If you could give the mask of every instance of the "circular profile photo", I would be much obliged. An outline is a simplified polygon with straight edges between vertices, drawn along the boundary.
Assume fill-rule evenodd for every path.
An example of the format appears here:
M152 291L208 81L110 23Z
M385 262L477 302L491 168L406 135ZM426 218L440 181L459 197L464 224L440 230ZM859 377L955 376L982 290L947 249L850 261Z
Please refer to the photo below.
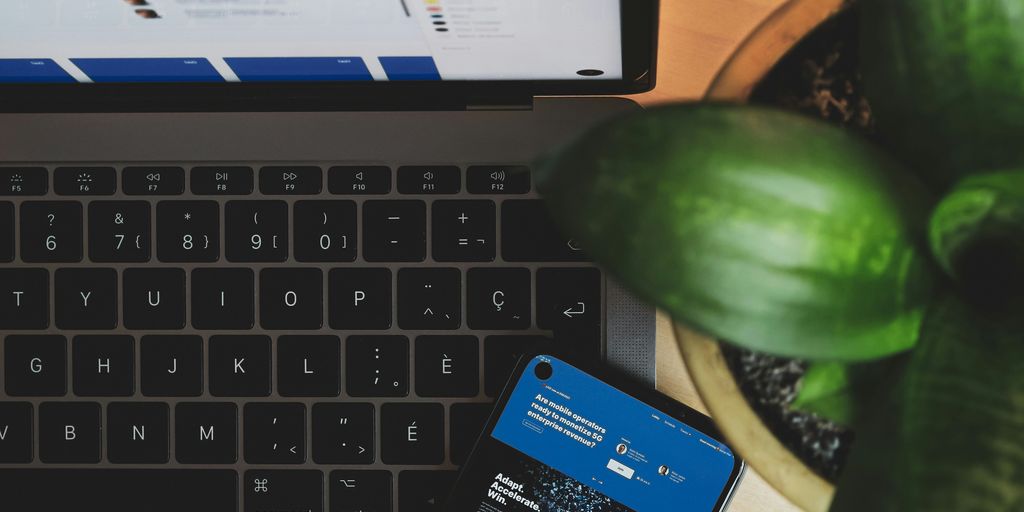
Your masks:
M668 475L670 470L668 466L664 465L661 465L658 469L658 474L662 476L664 476Z
M628 450L627 444L621 443L616 446L616 452L620 455L625 455Z

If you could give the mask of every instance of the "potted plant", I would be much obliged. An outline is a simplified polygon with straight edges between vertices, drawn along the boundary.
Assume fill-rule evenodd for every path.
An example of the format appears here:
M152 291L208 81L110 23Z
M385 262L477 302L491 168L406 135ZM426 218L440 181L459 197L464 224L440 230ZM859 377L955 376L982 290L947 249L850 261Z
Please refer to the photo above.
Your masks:
M800 403L852 426L858 436L831 506L833 510L1020 510L1024 500L1024 303L1024 37L1024 0L863 0L861 11L863 71L879 134L877 144L845 130L781 110L721 103L679 105L633 114L600 127L541 163L537 180L561 226L624 283L695 330L754 350L815 361L801 389ZM724 432L761 473L773 468L759 466L738 429Z

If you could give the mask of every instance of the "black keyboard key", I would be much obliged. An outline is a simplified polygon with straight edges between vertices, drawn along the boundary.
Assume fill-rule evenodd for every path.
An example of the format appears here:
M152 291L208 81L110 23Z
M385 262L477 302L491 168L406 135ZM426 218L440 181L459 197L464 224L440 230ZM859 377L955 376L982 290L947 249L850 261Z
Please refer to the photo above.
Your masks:
M403 166L398 169L398 191L403 194L457 194L461 189L461 170L456 166Z
M457 329L461 324L461 275L459 269L449 268L405 268L398 271L398 322L401 329L448 330Z
M161 268L133 268L124 270L122 278L123 284L124 323L127 328L139 330L146 329L181 329L185 327L185 273L183 269Z
M531 180L530 169L525 166L470 166L467 170L467 192L474 194L527 194L531 188Z
M335 336L324 335L324 336L279 336L277 345L278 357L276 366L278 375L278 392L283 396L315 396L334 397L340 395L341 358L340 339Z
M374 449L375 432L374 405L366 403L319 403L313 406L312 418L313 446L313 460L318 464L372 464L375 458Z
M346 389L349 396L366 397L399 397L408 395L409 361L409 340L404 336L350 336L346 343Z
M479 390L479 340L474 336L447 336L420 336L416 338L415 357L416 392L419 396L434 397L475 397Z
M151 255L151 212L150 203L143 201L130 201L108 202L95 201L89 204L89 258L95 262L149 262Z
M30 196L45 195L48 189L48 172L46 168L36 167L22 168L16 168L8 167L6 168L0 168L0 196Z
M302 512L322 512L324 508L323 473L318 470L286 471L281 470L250 470L245 473L245 512L291 511Z
M376 200L363 202L363 256L367 261L378 262L390 261L403 262L420 262L426 259L426 207L424 201L396 200L383 201Z
M200 396L203 388L203 341L200 336L148 335L141 339L141 390L144 396L162 397L179 396Z
M169 407L164 403L115 402L108 404L106 432L108 461L117 464L163 464L169 461Z
M84 469L0 469L0 495L4 496L4 507L11 510L60 511L73 510L115 512L182 512L220 512L237 510L237 476L235 470L168 470L134 469L115 470Z
M587 261L587 257L575 241L563 237L550 217L542 200L507 200L502 203L501 223L502 255L505 260L518 262L522 261L555 262Z
M474 268L467 271L467 324L474 329L491 330L526 329L531 326L532 292L530 270L523 268Z
M21 259L26 262L78 262L82 260L83 231L82 204L78 202L23 202L20 209L21 237Z
M0 262L10 262L14 260L15 230L15 216L13 203L7 202L0 202Z
M254 272L247 268L199 268L192 271L192 287L191 291L192 325L198 329L210 330L229 329L248 330L254 326L255 310Z
M392 277L391 270L386 268L335 268L329 272L329 316L330 326L334 329L359 330L381 330L390 328L392 324Z
M54 335L27 336L23 335L9 335L5 340L5 381L6 391L9 396L61 396L66 393L67 343L64 336Z
M175 457L178 462L184 464L234 464L237 459L237 406L232 403L205 403L179 403L175 410Z
M163 201L157 204L157 245L158 259L162 262L217 262L220 256L220 212L218 203L211 201Z
M399 497L400 507L399 512L442 512L446 501L455 483L457 475L457 471L402 471L399 476Z
M72 360L74 393L79 396L131 396L134 391L134 340L131 336L95 335L93 336L76 336L72 342L73 355Z
M99 463L101 459L101 409L99 404L82 402L49 402L39 405L39 457L43 463Z
M59 195L85 196L94 195L111 195L115 193L117 180L115 168L110 167L57 167L54 172L54 191Z
M260 324L265 329L279 330L302 329L319 329L323 323L323 279L321 270L304 268L299 269L281 268L263 269L260 274Z
M393 512L392 501L392 472L384 470L335 470L329 474L330 512Z
M260 168L260 190L263 195L315 195L321 192L323 184L322 168L311 166L300 166L290 167L273 166Z
M485 426L493 408L493 404L487 403L458 403L452 405L450 411L450 448L452 464L462 465L467 459Z
M191 169L191 191L197 195L248 195L252 193L254 186L253 168L241 166L208 167L195 167Z
M391 169L386 166L336 166L329 169L329 181L328 185L330 193L341 195L377 195L386 194L391 191Z
M584 355L591 357L599 357L601 348L601 319L602 315L601 290L601 274L597 268L545 268L537 270L537 323L540 328L554 331L556 340L571 342L573 349Z
M508 381L517 363L524 354L542 349L553 342L550 338L532 335L522 336L488 336L484 343L484 377L485 392L488 396L495 397L500 393Z
M215 396L235 397L244 396L253 397L269 395L271 386L271 341L269 337L256 335L248 336L212 336L209 341L210 393Z
M0 402L0 443L0 463L30 463L33 459L33 406L26 402Z
M163 195L182 195L185 190L185 173L181 167L125 167L122 171L122 187L125 194L130 195L150 196Z
M305 406L301 404L277 403L249 403L244 406L244 453L246 462L253 464L302 464L305 459Z
M353 201L298 201L294 207L294 243L296 260L304 262L348 262L355 261L357 254L357 207Z
M495 257L496 215L494 202L483 200L470 201L460 200L443 200L432 202L432 251L434 260L447 262L454 261L493 261Z
M225 245L227 260L234 262L282 262L288 259L288 204L282 201L229 201L225 208Z
M45 329L49 324L49 273L46 269L23 268L0 269L0 329L12 330L33 329Z
M116 270L99 268L60 268L55 273L55 319L57 327L68 330L75 329L114 329L117 325L117 305L118 287Z
M389 403L381 405L381 431L382 461L387 464L407 464L411 465L430 464L440 464L444 462L444 408L441 404L427 403Z

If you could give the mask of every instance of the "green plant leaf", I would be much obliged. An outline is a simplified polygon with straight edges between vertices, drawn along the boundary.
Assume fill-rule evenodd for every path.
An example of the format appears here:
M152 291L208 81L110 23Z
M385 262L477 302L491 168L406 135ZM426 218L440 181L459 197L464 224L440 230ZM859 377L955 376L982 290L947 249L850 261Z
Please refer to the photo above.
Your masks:
M991 303L1024 294L1024 171L1016 170L974 175L959 182L939 204L932 215L929 231L932 250L936 258L945 270L974 296L984 296Z
M894 377L900 374L907 360L904 354L887 359L865 363L849 364L837 362L819 362L811 364L801 380L798 395L791 405L793 409L812 413L843 425L856 426L870 408L874 397L879 390L892 383Z
M798 394L791 406L794 409L815 414L844 425L849 425L852 419L854 407L848 366L842 363L834 362L820 362L812 364L802 378Z
M802 359L856 361L880 358L909 349L917 339L920 322L940 271L932 264L925 235L933 199L920 182L871 145L838 128L784 111L747 106L691 104L653 109L621 118L599 127L538 165L535 176L549 208L566 233L633 292L668 311L674 318L707 333L754 350Z
M1020 315L992 315L951 294L938 299L927 315L918 347L913 351L901 382L888 394L877 394L873 421L860 431L840 484L832 508L834 512L958 511L1013 512L1024 510L1024 318Z

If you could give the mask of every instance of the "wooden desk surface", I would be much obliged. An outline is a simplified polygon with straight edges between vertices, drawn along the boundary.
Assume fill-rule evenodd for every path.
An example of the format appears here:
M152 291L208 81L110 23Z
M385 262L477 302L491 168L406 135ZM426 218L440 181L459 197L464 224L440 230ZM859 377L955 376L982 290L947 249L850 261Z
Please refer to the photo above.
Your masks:
M788 0L662 0L662 5L657 87L654 91L631 98L647 106L674 101L694 100L701 98L717 72L741 41L764 19ZM658 389L699 410L706 411L687 373L668 320L663 314L658 315L657 367ZM729 512L767 512L799 510L764 482L755 471L749 470L738 488Z

